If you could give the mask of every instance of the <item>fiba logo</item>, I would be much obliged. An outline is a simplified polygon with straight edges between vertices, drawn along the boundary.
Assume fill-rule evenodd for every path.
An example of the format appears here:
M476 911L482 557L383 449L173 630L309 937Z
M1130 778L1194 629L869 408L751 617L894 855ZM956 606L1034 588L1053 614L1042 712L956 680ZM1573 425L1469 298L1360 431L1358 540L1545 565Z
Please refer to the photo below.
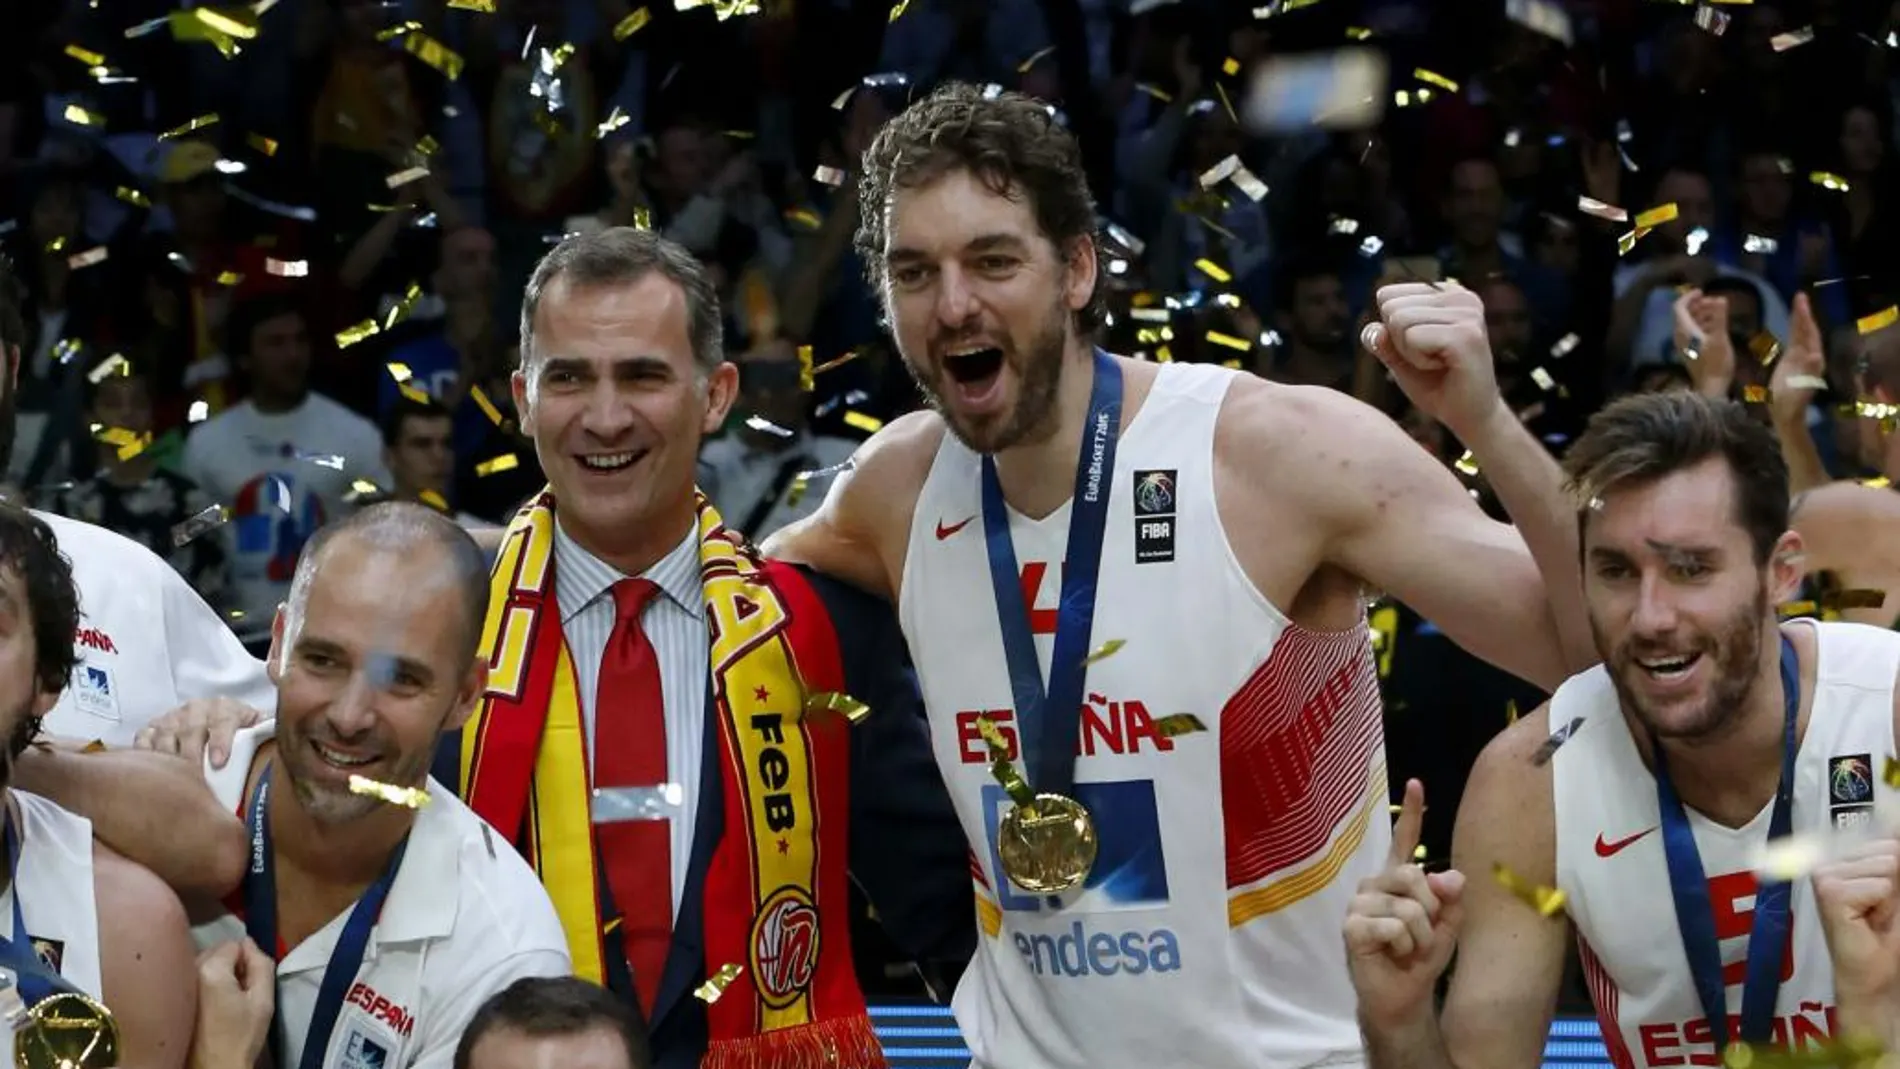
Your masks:
M762 999L769 1008L784 1009L808 991L819 960L820 936L817 911L803 889L787 886L772 893L761 908L754 923L751 942L752 970Z
M1134 491L1138 514L1163 514L1173 512L1174 490L1173 471L1149 471L1141 473L1134 487Z

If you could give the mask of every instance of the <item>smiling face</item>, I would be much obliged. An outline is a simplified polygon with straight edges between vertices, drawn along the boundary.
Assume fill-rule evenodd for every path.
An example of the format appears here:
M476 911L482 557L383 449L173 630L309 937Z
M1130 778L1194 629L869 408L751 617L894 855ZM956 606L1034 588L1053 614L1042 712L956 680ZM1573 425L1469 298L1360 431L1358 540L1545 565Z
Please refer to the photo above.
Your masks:
M513 379L515 402L557 499L564 529L591 552L609 560L660 538L669 547L681 537L694 509L693 492L700 441L722 425L737 389L737 369L725 362L706 374L695 363L685 292L657 269L632 281L576 286L558 277L543 293L535 313L532 350Z
M1718 456L1661 477L1606 493L1584 522L1585 594L1595 641L1625 710L1660 737L1693 740L1716 736L1741 713L1763 671L1763 655L1773 641L1775 618L1771 606L1794 585L1799 536L1784 533L1765 564L1757 562L1753 541L1737 516L1735 480L1726 461Z
M466 656L469 609L447 566L418 563L417 546L378 545L345 531L323 546L306 584L277 615L267 670L278 689L277 742L284 774L304 810L318 821L333 824L362 819L384 803L349 791L352 774L403 787L420 786L428 773L441 734L463 723L486 684L485 663Z
M995 193L967 169L955 169L921 185L896 189L886 207L885 305L899 351L922 392L960 440L977 452L992 453L1045 438L1056 430L1055 404L1066 356L1077 344L1073 316L1088 303L1095 282L1096 260L1092 243L1085 238L1060 251L1041 231L1024 196Z

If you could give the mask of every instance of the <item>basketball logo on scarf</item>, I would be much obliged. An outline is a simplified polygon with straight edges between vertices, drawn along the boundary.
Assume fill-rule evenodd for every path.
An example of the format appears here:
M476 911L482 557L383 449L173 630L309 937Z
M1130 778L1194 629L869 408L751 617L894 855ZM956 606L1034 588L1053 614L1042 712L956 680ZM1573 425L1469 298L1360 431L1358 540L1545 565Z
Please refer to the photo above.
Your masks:
M816 909L800 888L787 886L775 891L760 910L754 924L752 936L752 968L762 1000L774 1010L787 1007L809 988L817 967L820 938L820 927Z

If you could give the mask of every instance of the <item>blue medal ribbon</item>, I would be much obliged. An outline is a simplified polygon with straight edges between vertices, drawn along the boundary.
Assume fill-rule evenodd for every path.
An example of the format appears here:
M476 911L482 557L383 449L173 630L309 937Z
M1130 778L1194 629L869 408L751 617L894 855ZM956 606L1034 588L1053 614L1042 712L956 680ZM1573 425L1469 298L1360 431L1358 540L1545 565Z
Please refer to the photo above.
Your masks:
M303 1046L299 1069L320 1069L344 999L363 962L371 933L405 854L407 835L393 850L380 876L363 892L352 909L326 967ZM272 765L265 765L248 806L247 826L251 837L252 859L243 887L246 930L253 942L275 960L278 956L274 862L266 807L271 786ZM273 1019L273 1035L276 1047L276 1065L289 1067L281 993Z
M12 892L12 939L0 938L0 964L15 974L18 991L23 1002L29 1008L54 995L78 993L78 989L44 963L32 945L23 916L22 894L18 879L19 861L23 847L12 816L9 811L4 818L4 841L8 870L8 885Z
M1730 1042L1723 968L1706 875L1688 816L1670 780L1662 747L1651 734L1663 844L1675 910L1690 971L1719 1054ZM1791 884L1785 881L1759 882L1748 943L1739 1037L1741 1042L1762 1043L1770 1040L1783 955L1789 929ZM1785 722L1781 771L1767 836L1771 842L1790 835L1800 685L1797 656L1793 644L1784 634L1781 639L1780 673L1785 703Z
M992 456L982 457L982 507L988 559L1029 784L1035 790L1067 795L1073 787L1081 708L1094 613L1101 552L1121 420L1122 377L1119 365L1099 348L1094 353L1092 393L1083 432L1063 567L1057 625L1047 688L1044 683L1009 526L1008 510Z

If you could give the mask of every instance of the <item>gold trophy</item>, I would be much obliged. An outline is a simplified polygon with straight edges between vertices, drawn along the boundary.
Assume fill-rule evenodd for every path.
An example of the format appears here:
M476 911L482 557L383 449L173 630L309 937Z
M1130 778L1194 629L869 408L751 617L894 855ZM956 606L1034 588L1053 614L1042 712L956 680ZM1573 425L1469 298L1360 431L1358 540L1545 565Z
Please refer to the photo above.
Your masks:
M1021 889L1038 894L1061 894L1082 884L1096 861L1099 843L1091 815L1081 802L1058 793L1035 793L1008 759L1008 746L992 722L980 717L978 727L991 752L991 773L1015 804L1003 818L998 831L998 855L1005 875Z
M106 1006L78 992L59 992L29 1008L25 1004L15 972L0 966L0 1016L13 1031L13 1061L16 1069L115 1069L120 1059L120 1034L115 1020Z

